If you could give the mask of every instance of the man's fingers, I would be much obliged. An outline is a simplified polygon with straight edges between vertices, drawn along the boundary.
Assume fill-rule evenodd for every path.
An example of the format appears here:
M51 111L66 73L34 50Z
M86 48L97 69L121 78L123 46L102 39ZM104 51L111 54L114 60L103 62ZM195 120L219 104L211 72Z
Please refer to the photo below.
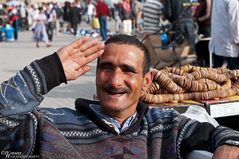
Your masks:
M78 56L80 57L76 57L72 59L74 62L78 64L78 68L80 68L84 66L93 61L103 54L104 50L100 50L95 53L88 56L82 57Z
M102 43L98 43L98 44L93 46L89 48L83 52L75 50L75 52L76 53L72 54L72 58L73 57L79 60L86 57L90 55L96 54L100 51L102 50L102 52L104 48L104 44Z
M90 48L91 47L95 45L97 45L98 41L95 39L91 41L89 41L85 43L80 47L80 51L83 52Z
M84 66L82 66L79 70L78 68L77 72L78 76L77 74L78 77L84 74L89 71L91 67L87 65Z
M93 46L84 51L83 54L85 56L89 56L89 55L97 53L99 51L104 49L104 44L103 43L99 43L99 44Z
M87 36L85 36L75 41L71 44L73 48L79 48L80 47L88 41L89 41L89 37Z
M82 45L81 44L81 48L80 46L79 49L81 52L85 52L86 51L90 48L91 48L100 44L101 43L97 40L95 39L91 41L89 41L87 42Z
M88 56L86 56L86 63L92 62L93 61L103 54L104 50L100 50L94 54L92 54Z

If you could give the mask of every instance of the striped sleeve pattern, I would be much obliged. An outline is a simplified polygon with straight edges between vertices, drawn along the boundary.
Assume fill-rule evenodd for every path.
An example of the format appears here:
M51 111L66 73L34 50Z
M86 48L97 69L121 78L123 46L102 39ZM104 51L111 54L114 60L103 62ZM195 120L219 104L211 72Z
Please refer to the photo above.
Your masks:
M220 146L224 144L232 145L237 146L239 146L239 132L229 128L221 126L220 126L218 127L217 127L215 132L214 132L212 137L213 141L213 145L214 149L215 149Z
M143 17L144 23L144 32L148 32L153 33L159 31L160 16L162 15L162 11L163 7L162 3L158 0L147 0L143 6L143 11L144 19Z

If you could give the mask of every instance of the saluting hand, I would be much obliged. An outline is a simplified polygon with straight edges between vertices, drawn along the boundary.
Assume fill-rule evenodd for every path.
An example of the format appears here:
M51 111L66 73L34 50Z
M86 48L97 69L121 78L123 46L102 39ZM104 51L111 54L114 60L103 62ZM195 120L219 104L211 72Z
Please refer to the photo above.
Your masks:
M85 73L90 70L90 66L88 64L103 54L104 45L103 43L96 40L89 41L89 37L84 37L58 50L57 53L62 63L65 75L67 80L73 80L77 78Z

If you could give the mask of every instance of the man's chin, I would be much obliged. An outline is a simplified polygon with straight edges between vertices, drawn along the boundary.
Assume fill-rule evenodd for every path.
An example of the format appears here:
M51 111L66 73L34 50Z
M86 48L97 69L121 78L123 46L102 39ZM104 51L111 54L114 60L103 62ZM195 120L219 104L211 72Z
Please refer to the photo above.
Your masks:
M105 102L119 102L125 100L126 94L109 94L107 93L102 96L102 100Z
M102 105L105 109L115 111L119 111L121 108L123 103L116 101L109 101L109 100L105 102L102 102Z
M118 108L127 101L125 94L121 95L120 94L116 95L114 95L104 94L106 95L102 95L101 98L99 98L101 104L105 105L105 106L114 108Z

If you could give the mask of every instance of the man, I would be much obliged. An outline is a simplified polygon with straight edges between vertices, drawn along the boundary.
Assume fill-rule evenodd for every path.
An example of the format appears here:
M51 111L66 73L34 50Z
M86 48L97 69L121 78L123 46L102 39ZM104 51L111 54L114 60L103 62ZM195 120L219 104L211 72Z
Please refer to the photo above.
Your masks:
M27 10L25 5L21 4L19 7L18 11L19 11L20 24L20 28L22 31L27 30L28 26L26 25L28 25L27 22L27 13L28 15Z
M110 11L110 14L114 21L115 17L115 13L114 15L115 10L114 1L112 0L105 0L105 2L107 5Z
M162 16L163 6L161 2L157 0L147 0L143 5L142 9L144 25L144 32L149 33L156 33L160 31L160 26L159 28L160 22L160 18L162 18Z
M137 31L143 30L142 29L141 26L142 28L141 22L142 24L141 20L142 22L142 10L143 6L141 2L137 0L132 0L131 3L132 9L132 13L134 18L133 19L133 29L135 29Z
M16 8L12 6L12 7L9 8L9 12L8 14L10 23L14 29L14 40L17 41L18 39L19 24L19 18L17 10L17 8Z
M239 148L235 145L239 145L239 133L237 132L220 126L216 128L209 123L200 123L180 115L176 112L171 110L163 111L157 108L149 108L146 104L139 102L141 90L145 90L150 85L152 78L152 74L149 70L150 59L148 51L142 43L134 37L126 35L116 35L105 41L105 46L95 41L90 41L85 37L62 48L52 55L35 61L21 71L14 77L7 81L1 84L0 109L1 118L0 119L0 143L1 155L17 155L25 157L58 158L137 158L161 158L165 159L182 158L189 152L194 149L201 149L214 152L214 158L227 158L231 155L230 159L238 157L239 153ZM98 57L96 77L97 95L100 102L81 99L76 100L76 110L65 108L52 109L50 108L38 109L37 107L43 99L43 95L56 86L63 82L75 79L87 72L90 68L87 64Z
M49 5L48 3L45 11L45 14L47 18L46 29L49 41L52 41L53 39L53 34L55 27L55 23L57 18L55 9L53 8L53 4L50 3Z
M121 0L123 1L118 4L118 13L122 23L121 26L122 24L122 33L124 34L131 35L132 31L132 21L134 17L133 16L132 11L131 4L130 0Z
M107 16L110 16L110 11L107 5L104 1L105 0L98 0L96 6L96 17L98 17L100 26L100 34L101 36L103 41L107 40L108 36L108 29L107 20Z
M196 55L195 44L195 35L194 33L195 29L193 20L192 5L194 4L191 4L190 0L161 0L164 6L164 9L163 13L166 19L171 23L173 28L176 32L175 38L177 43L181 45L184 39L183 37L182 39L182 35L186 38L188 42L191 49L192 53Z
M73 1L72 6L70 9L70 17L71 27L73 28L73 32L74 36L77 36L78 24L80 21L81 17L80 13L80 9L77 7L77 3L75 1L74 3Z
M220 67L224 64L224 59L226 60L228 65L226 66L230 69L239 69L239 56L238 58L239 52L239 1L237 0L215 0L213 1L212 10L211 31L211 39L209 43L209 51L214 54L213 55L213 67Z
M194 18L194 19L198 26L198 35L202 36L200 40L196 43L195 48L196 48L197 58L199 66L205 67L209 67L210 66L209 55L209 47L208 49L211 33L211 16L212 4L212 0L198 0L199 5L197 7L195 11Z
M144 25L143 27L145 40L144 41L145 46L147 47L150 53L152 67L156 66L159 60L163 59L159 57L160 51L161 51L160 47L156 48L153 46L161 46L161 41L160 37L161 31L160 33L160 28L159 23L160 25L160 19L162 16L163 7L162 3L158 0L147 0L143 5L142 10Z

